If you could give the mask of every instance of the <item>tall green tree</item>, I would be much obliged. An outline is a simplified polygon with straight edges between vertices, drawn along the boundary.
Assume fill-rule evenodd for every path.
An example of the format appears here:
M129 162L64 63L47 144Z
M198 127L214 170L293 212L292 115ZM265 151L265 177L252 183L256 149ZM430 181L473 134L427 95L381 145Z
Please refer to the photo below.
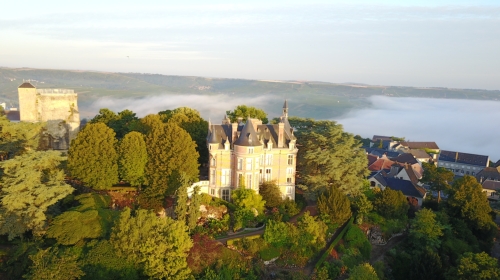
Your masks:
M484 252L478 253L466 252L460 260L453 279L463 280L474 279L489 279L500 279L500 269L498 264L498 260L490 256Z
M265 201L262 200L262 196L253 190L251 189L238 188L232 192L231 198L233 202L236 206L244 209L251 210L255 209L259 213L263 213L264 209Z
M317 191L321 192L333 186L345 193L349 194L360 190L363 185L363 178L368 175L366 152L361 147L361 142L355 138L352 134L344 132L342 126L332 121L317 121L310 119L290 118L289 121L296 131L297 142L301 145L298 152L297 169L299 181L299 186L312 192Z
M188 206L188 193L187 193L189 185L189 182L184 174L183 174L180 179L181 180L179 189L177 190L176 195L176 199L175 212L177 219L177 220L182 221L187 224Z
M466 175L453 183L448 200L448 208L451 216L463 219L473 230L480 231L489 231L489 228L493 226L494 223L491 215L492 209L487 199L486 195L483 191L481 186L474 177Z
M200 213L201 199L200 186L196 186L193 191L192 196L191 194L191 199L188 210L188 217L187 224L190 231L194 230L197 225L198 220L201 214Z
M34 123L28 122L11 122L4 116L0 116L0 151L6 154L8 159L24 153L30 150L38 150L40 147L40 137L46 124L45 122Z
M281 193L275 181L264 181L259 187L259 193L265 201L265 206L269 208L271 208L278 207L283 201Z
M147 154L146 144L144 140L144 135L138 132L133 131L125 135L125 137L119 142L118 151L118 165L120 178L128 182L133 186L141 186L144 182L144 173L148 157Z
M300 217L297 224L297 228L298 228L301 236L305 237L304 240L309 243L318 247L323 247L326 243L325 238L327 227L323 221L319 220L312 216L310 214L307 210L302 217Z
M350 204L350 202L347 196L335 187L331 186L328 190L321 194L318 199L318 209L323 218L327 220L331 223L341 225L349 219L352 215Z
M165 122L170 122L176 124L188 132L192 139L196 144L196 149L199 154L199 164L208 163L208 150L206 144L206 139L208 132L208 122L201 117L200 113L196 110L186 107L181 107L173 110L169 110L158 112Z
M189 251L193 244L187 232L188 229L184 222L174 220L168 217L162 218L157 217L155 213L146 210L140 209L132 216L130 209L126 208L121 214L119 220L113 230L110 241L120 257L124 257L129 261L136 263L151 279L186 279L190 278L190 270L188 267L186 259Z
M30 256L30 258L33 263L28 272L23 278L33 280L67 280L80 279L84 274L78 262L78 256L69 252L69 250L61 252L55 247L51 248L41 249L35 254Z
M356 222L357 224L361 224L363 222L363 218L373 209L373 205L372 203L364 193L360 193L358 194L352 198L352 202L351 203L354 209L357 213L356 218Z
M196 182L198 179L198 162L197 164L198 154L195 148L195 144L187 132L175 124L169 123L164 124L162 123L152 122L151 130L146 136L146 143L149 161L146 165L146 175L148 187L156 189L162 196L166 193L173 194L179 186L179 182L180 174L185 174L190 182Z
M406 198L402 192L393 190L389 188L385 188L385 190L380 192L376 194L374 203L374 209L380 214L386 218L391 219L406 219L406 216L409 209L409 205Z
M118 156L115 148L117 141L115 137L115 132L103 123L90 123L85 126L78 134L72 142L68 152L68 168L72 176L77 177L89 186L99 190L108 189L114 184L118 182L118 163L117 165Z
M452 182L454 178L454 173L442 167L437 167L432 163L427 163L423 163L424 172L421 181L422 182L430 185L431 189L438 192L438 204L441 200L441 191L445 191L450 189L449 182Z
M0 191L1 204L0 209L0 234L8 234L9 241L10 240L30 230L37 236L42 235L45 231L47 218L46 213L49 207L73 192L74 188L64 182L64 173L60 168L61 162L66 159L61 156L60 152L52 151L31 151L6 161L0 162L0 166L3 170L2 183L2 187Z
M227 111L226 114L230 119L232 123L233 122L237 121L238 118L242 118L244 122L245 121L246 121L248 117L253 118L259 119L264 123L262 124L267 124L268 122L267 113L266 113L261 109L256 108L254 107L243 105L239 105L232 111Z
M416 213L414 218L411 223L411 227L409 231L409 236L411 241L416 248L429 247L434 249L438 248L441 242L440 237L444 235L443 231L444 227L440 223L436 221L436 215L432 210L428 209L422 209Z
M111 121L116 120L119 118L117 114L113 111L107 108L101 108L96 116L89 121L89 123L95 124L96 123L102 123L108 125Z

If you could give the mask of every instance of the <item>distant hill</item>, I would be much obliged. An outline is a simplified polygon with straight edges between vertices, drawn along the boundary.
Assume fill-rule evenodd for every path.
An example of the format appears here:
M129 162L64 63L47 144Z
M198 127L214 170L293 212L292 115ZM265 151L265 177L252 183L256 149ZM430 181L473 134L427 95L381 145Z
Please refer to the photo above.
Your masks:
M28 68L0 68L0 102L5 102L10 106L17 107L17 87L25 80L31 80L34 85L39 88L70 88L79 93L79 104L80 110L84 110L101 97L120 98L142 98L150 96L181 94L197 94L206 95L225 94L233 96L248 97L271 95L277 97L269 104L263 104L262 108L278 113L284 98L290 100L290 105L293 115L323 119L334 118L354 108L360 108L369 106L368 96L381 95L396 97L416 97L491 100L500 100L500 91L471 89L429 88L387 86L376 86L353 83L337 84L323 82L301 81L289 81L230 79L134 73L119 73L65 70L34 69Z

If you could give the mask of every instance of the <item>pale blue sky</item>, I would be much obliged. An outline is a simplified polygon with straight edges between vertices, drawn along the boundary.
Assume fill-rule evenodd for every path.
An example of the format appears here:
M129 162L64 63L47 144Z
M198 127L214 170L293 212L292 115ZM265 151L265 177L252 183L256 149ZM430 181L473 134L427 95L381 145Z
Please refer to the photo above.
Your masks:
M94 1L67 1L11 1L0 4L0 66L152 73L253 79L306 80L334 82L354 82L380 85L429 86L467 88L500 89L500 1L297 1Z

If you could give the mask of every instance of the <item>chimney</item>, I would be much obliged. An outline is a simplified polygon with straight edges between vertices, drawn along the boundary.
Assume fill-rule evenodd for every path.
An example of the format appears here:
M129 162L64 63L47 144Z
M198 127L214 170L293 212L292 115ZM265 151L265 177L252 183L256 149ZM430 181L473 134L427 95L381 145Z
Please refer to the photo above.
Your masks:
M232 133L231 138L232 136L232 143L233 143L237 140L238 136L237 134L238 126L238 122L237 124L236 122L231 124L232 126Z
M284 123L282 122L281 121L278 125L278 142L277 144L278 148L283 148L284 146Z

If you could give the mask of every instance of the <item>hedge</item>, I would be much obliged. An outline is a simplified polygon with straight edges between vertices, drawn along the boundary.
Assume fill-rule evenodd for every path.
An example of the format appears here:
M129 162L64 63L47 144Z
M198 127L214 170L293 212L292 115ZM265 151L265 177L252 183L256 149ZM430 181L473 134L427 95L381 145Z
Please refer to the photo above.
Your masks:
M260 234L256 234L258 235L254 235L243 237L239 237L232 239L226 241L227 245L232 245L235 243L233 242L239 241L245 238L249 240L257 239L258 238L262 237L262 235Z
M319 269L319 268L326 259L332 250L343 237L344 235L351 226L353 222L354 218L355 217L351 217L351 218L346 226L340 233L337 237L330 245L318 261L315 267L315 269Z

